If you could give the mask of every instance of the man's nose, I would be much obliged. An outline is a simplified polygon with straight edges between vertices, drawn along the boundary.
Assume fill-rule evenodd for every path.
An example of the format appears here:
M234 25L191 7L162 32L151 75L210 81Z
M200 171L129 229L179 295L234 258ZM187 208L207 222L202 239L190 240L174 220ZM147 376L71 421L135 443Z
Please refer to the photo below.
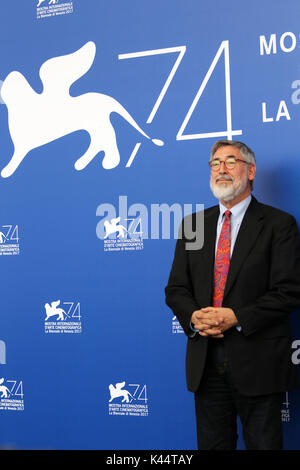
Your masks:
M220 165L219 172L224 172L224 169L226 173L227 172L227 168L225 162L226 161L220 161ZM223 163L223 168L222 166Z

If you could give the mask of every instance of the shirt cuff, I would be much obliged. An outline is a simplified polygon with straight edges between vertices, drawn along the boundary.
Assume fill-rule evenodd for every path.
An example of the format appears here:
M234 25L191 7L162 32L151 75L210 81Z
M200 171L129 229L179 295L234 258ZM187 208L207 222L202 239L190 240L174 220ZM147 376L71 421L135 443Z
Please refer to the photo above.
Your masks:
M194 323L190 322L190 329L194 332L199 332L199 330L194 328L193 324Z

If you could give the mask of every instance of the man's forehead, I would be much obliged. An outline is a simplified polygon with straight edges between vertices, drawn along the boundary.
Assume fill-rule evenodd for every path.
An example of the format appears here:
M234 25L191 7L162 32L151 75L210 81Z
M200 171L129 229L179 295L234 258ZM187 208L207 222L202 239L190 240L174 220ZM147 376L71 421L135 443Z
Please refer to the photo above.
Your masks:
M221 147L217 149L217 150L213 156L213 158L224 157L234 156L239 157L241 158L242 156L240 151L237 147L230 145L225 145Z

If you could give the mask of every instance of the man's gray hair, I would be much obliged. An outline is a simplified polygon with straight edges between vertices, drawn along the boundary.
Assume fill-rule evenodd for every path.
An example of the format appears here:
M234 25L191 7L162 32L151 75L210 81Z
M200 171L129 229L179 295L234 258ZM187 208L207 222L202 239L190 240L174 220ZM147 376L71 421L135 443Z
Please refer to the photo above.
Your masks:
M216 142L215 142L211 149L211 160L218 149L224 146L233 146L239 149L242 156L245 161L251 164L256 164L256 158L254 152L244 143L239 141L225 140L220 140ZM250 180L251 191L253 188L254 181Z

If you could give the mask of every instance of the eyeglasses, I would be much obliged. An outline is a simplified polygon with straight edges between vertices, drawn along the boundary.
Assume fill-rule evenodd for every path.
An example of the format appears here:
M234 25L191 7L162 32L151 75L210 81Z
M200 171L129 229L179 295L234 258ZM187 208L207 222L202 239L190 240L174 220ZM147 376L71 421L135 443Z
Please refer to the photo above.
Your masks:
M227 169L231 170L235 168L237 162L242 162L248 165L251 163L245 161L245 160L234 158L236 157L229 157L224 160L214 159L208 162L209 165L212 171L217 171L220 169L222 161L224 163Z

